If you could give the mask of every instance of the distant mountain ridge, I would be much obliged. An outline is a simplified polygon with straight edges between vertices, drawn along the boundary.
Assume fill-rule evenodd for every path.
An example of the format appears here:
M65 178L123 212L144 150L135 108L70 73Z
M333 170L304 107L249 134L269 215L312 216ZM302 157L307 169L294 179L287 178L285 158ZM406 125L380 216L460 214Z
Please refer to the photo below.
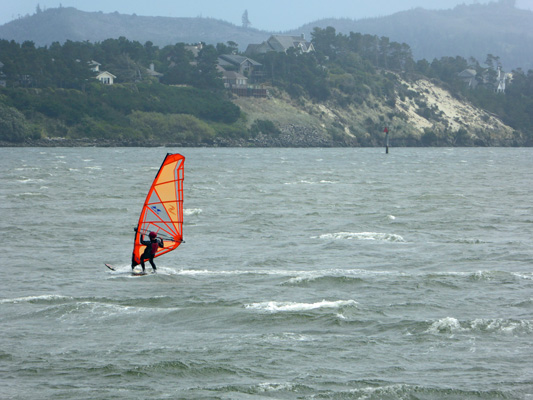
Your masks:
M262 42L269 37L271 33L250 29L246 29L221 20L206 18L153 17L122 14L118 13L88 12L81 11L71 7L49 8L30 16L18 19L0 26L0 38L11 40L21 43L27 40L33 41L37 46L45 46L57 41L62 43L67 40L96 42L123 36L130 40L138 41L143 44L149 40L159 47L180 42L187 43L193 43L204 42L209 44L224 43L232 40L245 48L248 43Z
M533 68L533 12L515 8L513 0L500 0L494 3L456 6L453 10L427 10L420 8L397 13L384 17L358 20L346 19L325 19L316 21L285 33L299 35L303 33L309 38L314 27L334 27L338 33L348 34L354 32L388 37L393 41L409 44L416 59L426 59L431 62L435 58L450 56L474 57L483 63L488 53L499 57L504 69L508 71L520 67L526 71ZM68 6L40 11L33 15L15 20L0 26L0 38L20 42L30 40L39 46L49 45L56 41L63 43L67 40L96 42L121 36L144 43L149 40L159 47L180 42L189 43L204 42L210 44L236 42L243 51L250 43L261 43L273 33L240 27L224 21L208 18L149 17L116 13L84 12Z
M521 68L526 71L533 68L533 11L516 9L514 0L501 0L490 4L459 5L452 10L428 10L419 8L394 14L389 16L355 21L350 19L324 19L307 24L293 32L310 34L314 27L325 28L332 25L338 33L347 34L357 32L388 37L393 41L408 44L411 48L415 59L425 59L430 62L435 58L446 56L461 56L467 59L473 57L483 64L488 53L500 57L504 69L509 70L516 68Z

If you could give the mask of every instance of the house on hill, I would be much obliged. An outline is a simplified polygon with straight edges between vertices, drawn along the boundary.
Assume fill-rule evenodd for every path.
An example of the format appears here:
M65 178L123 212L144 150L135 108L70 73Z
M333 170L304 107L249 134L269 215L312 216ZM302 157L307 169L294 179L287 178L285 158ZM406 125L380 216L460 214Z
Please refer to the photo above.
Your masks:
M158 80L163 76L163 74L156 71L155 72L155 67L154 63L150 63L149 68L146 69L146 75L152 78L154 78Z
M102 71L104 72L99 73L96 77L99 81L106 85L113 85L114 81L115 78L117 77L107 71Z
M248 88L248 78L238 72L234 71L230 71L222 70L222 78L224 83L224 87L228 89L237 88Z
M477 74L476 70L474 69L469 68L464 70L458 74L459 78L466 84L467 84L469 88L474 88L476 87L478 82L477 82L476 78Z
M245 56L229 54L224 54L218 57L218 64L223 70L228 71L235 71L249 79L251 83L256 83L260 81L263 77L262 64Z
M301 53L307 53L315 51L313 44L305 39L303 34L299 36L273 35L266 41L260 44L249 44L244 54L252 55L255 54L263 54L271 51L280 52L286 52L291 48L295 48Z
M185 46L185 50L186 50L190 51L193 55L195 59L198 57L199 53L203 48L203 44L201 43L199 43L195 45L189 45Z
M99 67L100 69L101 64L93 60L92 60L88 62L89 68L94 72L100 72Z
M261 86L249 84L249 78L237 71L229 70L224 69L222 66L218 65L217 67L218 71L222 73L222 78L225 88L234 94L243 97L267 97L268 95L267 89Z

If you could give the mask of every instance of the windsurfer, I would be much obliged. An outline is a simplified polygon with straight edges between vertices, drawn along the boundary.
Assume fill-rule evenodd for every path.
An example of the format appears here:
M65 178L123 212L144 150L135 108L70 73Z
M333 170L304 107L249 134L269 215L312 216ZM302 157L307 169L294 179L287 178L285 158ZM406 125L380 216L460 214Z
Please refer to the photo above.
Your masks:
M143 253L140 258L140 262L143 272L145 272L145 260L149 261L155 274L156 270L156 266L154 262L154 257L159 247L163 248L164 247L162 239L157 237L157 234L154 232L149 232L149 240L143 240L144 235L140 233L140 243L146 247Z

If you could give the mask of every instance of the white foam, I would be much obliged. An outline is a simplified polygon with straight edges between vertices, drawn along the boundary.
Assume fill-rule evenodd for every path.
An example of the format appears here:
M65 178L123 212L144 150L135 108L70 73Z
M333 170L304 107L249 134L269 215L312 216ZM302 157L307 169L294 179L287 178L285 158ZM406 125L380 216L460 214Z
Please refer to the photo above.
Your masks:
M339 278L352 277L350 278L383 275L405 275L402 273L391 271L370 271L362 269L324 269L326 270L306 271L295 271L286 274L291 275L297 275L287 281L290 283L299 283L305 281L311 281L326 277Z
M519 331L523 331L529 333L533 332L533 320L515 320L493 319L477 319L471 322L469 329L474 330L485 330L491 332L500 332L506 334L514 334Z
M523 273L512 273L512 275L518 278L523 279L529 280L533 280L533 273L529 273L525 272Z
M402 236L395 234L388 233L370 232L339 232L335 233L322 234L318 237L319 239L342 240L372 240L376 241L399 242L405 242Z
M522 332L529 334L533 332L533 320L516 320L494 319L476 319L472 321L460 323L456 318L446 317L434 322L426 331L425 333L437 334L440 333L452 333L478 331L482 331L509 334L515 334Z
M456 318L446 317L434 322L427 330L426 333L430 333L434 334L446 332L451 332L451 333L464 330L459 322Z
M196 208L192 209L184 209L183 212L185 216L190 216L202 214L203 210L199 208Z
M293 182L286 182L283 184L288 185L298 185L302 184L307 185L326 184L334 184L339 182L326 180L321 180L317 182L306 180L299 180L301 181Z
M40 295L38 296L31 296L9 299L0 299L0 304L13 303L19 303L35 301L40 300L49 300L68 299L72 299L72 297L70 297L59 295Z
M294 389L294 385L289 383L260 383L258 386L258 391L261 392L268 392L287 391L291 391Z
M355 307L358 303L353 300L347 300L329 301L324 300L314 303L283 302L278 302L274 301L257 303L246 304L244 308L262 311L275 312L287 312L306 311L320 309L337 309L342 307L351 306Z

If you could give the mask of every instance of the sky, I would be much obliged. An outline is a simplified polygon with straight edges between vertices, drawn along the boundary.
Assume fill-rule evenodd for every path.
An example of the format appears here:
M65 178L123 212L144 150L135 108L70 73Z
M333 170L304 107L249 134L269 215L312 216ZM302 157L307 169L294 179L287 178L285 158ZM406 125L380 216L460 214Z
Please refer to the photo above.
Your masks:
M332 17L357 19L390 15L396 12L420 7L428 9L450 9L460 4L487 3L496 0L329 0L305 0L299 1L277 0L162 0L63 0L59 1L39 0L4 0L0 10L0 25L21 17L34 14L38 6L42 9L62 7L73 7L82 11L100 11L108 13L117 11L122 14L136 14L140 16L207 17L223 20L241 26L243 13L247 10L251 28L270 31L286 31L320 19ZM516 0L517 7L533 11L533 0Z

